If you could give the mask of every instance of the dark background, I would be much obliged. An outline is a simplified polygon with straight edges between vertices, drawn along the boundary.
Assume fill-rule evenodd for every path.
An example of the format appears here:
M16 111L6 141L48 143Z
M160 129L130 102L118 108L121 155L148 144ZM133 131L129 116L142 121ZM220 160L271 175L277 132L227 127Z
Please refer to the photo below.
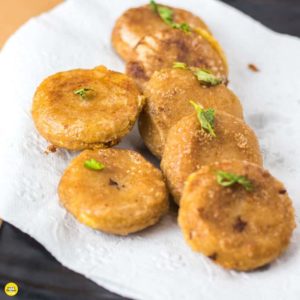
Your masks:
M35 241L12 226L6 223L0 230L0 300L12 299L21 300L71 300L126 299L109 292L81 276L63 267L40 245ZM267 26L279 32L300 36L300 0L226 0L225 2L237 8L258 20ZM8 297L4 294L3 289L4 285L10 281L16 282L19 287L19 292L17 296L13 298Z

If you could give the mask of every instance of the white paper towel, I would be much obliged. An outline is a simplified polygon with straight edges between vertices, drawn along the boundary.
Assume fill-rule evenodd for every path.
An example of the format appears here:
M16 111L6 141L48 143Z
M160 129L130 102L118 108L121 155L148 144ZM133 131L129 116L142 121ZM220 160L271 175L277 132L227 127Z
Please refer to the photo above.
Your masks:
M185 243L176 222L175 214L168 215L156 226L137 234L126 237L116 237L94 231L80 224L59 205L56 189L63 171L74 154L61 150L47 156L43 153L48 144L35 130L30 113L32 97L36 87L46 76L59 71L75 68L91 68L101 64L115 70L124 70L124 64L113 51L110 42L112 26L117 17L130 6L141 5L145 1L133 0L70 0L50 12L28 22L8 41L0 56L1 107L0 112L1 137L0 154L0 216L40 242L65 266L84 275L99 284L119 294L140 299L188 300L199 299L300 299L300 273L299 228L294 234L292 243L288 251L267 270L245 273L223 270L204 257L191 251ZM229 59L231 87L242 100L247 120L257 133L264 153L266 167L286 184L298 215L300 208L300 95L299 91L300 71L300 39L275 33L234 9L222 3L212 0L171 0L164 3L185 8L203 17L223 46ZM120 146L144 150L136 131L127 137ZM262 70L258 73L251 72L246 66L252 62Z

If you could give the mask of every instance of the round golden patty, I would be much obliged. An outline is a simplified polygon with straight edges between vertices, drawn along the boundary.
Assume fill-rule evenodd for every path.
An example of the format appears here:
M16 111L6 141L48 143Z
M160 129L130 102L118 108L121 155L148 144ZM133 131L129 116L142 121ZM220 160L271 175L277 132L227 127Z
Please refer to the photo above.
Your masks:
M223 267L243 271L251 270L260 267L269 263L279 256L288 246L295 224L294 210L291 201L283 184L270 175L270 173L259 166L245 161L224 161L205 166L188 178L183 194L179 215L179 223L187 242L194 250L202 253Z
M153 154L159 158L161 158L169 129L183 117L195 111L189 101L193 100L205 107L209 107L229 113L239 118L243 118L243 114L242 107L239 100L232 91L227 88L224 84L220 84L213 86L209 86L199 82L195 75L189 70L175 69L170 68L155 72L145 87L144 94L147 100L139 119L139 129L142 137L146 145Z
M166 176L169 189L173 196L175 201L179 204L186 179L192 173L204 166L213 162L228 159L234 159L250 161L258 164L262 164L262 159L257 139L253 131L240 119L220 111L215 113L214 127L215 137L203 129L195 113L183 118L170 129L161 163L161 167L165 176Z
M133 151L120 149L102 149L98 150L86 150L73 160L63 175L58 190L60 199L65 208L82 223L95 229L114 234L123 235L139 231L158 222L158 220L168 211L168 195L164 180L161 172L144 159L141 155Z
M143 37L152 34L156 32L170 27L170 25L166 24L156 12L149 5L138 7L129 9L120 16L116 22L112 34L112 42L115 49L120 56L126 61L131 60L134 55L134 48ZM173 10L173 21L180 24L182 23L186 23L195 28L201 28L208 31L207 25L198 17L187 11L182 9L163 6Z
M174 62L179 61L185 63L190 66L198 67L209 70L215 75L224 79L227 79L228 71L226 63L221 55L209 41L202 36L194 32L187 33L177 29L166 29L144 37L137 45L135 48L134 58L127 63L126 70L127 74L133 78L141 89L143 90L145 84L150 78L154 72L172 66Z
M143 98L132 80L123 74L111 71L102 66L89 70L79 69L58 73L45 79L38 88L34 97L32 109L32 115L36 126L41 135L55 146L66 148L72 150L79 150L89 148L101 148L111 146L119 142L119 140L131 130L142 107Z

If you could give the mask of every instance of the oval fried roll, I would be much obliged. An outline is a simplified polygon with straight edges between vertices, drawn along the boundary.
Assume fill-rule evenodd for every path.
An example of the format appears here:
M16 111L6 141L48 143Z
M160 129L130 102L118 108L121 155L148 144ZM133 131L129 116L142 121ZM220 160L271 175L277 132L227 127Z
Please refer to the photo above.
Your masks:
M117 53L126 61L128 61L132 59L134 55L134 48L143 37L152 34L156 32L170 27L170 25L166 24L160 17L151 7L149 4L141 7L131 8L124 12L116 21L112 34L112 43ZM186 23L195 28L201 28L208 31L208 27L201 19L190 12L182 9L169 7L170 6L163 6L173 10L173 21L180 24L182 23Z
M174 197L174 200L179 204L185 181L189 175L204 166L213 162L228 159L246 160L258 164L262 164L262 159L257 139L252 129L240 119L223 112L219 111L215 112L214 127L215 137L203 129L195 113L183 118L170 129L161 163L161 167L166 178L170 191Z
M209 107L229 113L239 118L243 118L243 114L242 107L239 100L234 93L223 84L211 86L199 82L195 75L189 70L168 68L155 72L145 87L144 94L147 100L139 119L139 129L142 137L147 147L156 157L161 158L169 129L183 117L195 111L189 102L192 98L198 103L205 107Z
M132 80L123 74L111 71L102 66L91 70L87 70L79 69L58 73L45 79L38 88L35 94L32 107L32 114L36 127L42 136L49 141L55 146L75 150L109 147L119 142L119 140L131 130L142 107L143 99L136 86Z
M172 66L174 62L179 61L185 63L190 66L198 67L209 70L215 75L226 80L228 75L227 65L219 51L206 39L202 36L194 32L189 32L187 33L177 29L175 30L171 28L160 31L144 37L137 45L135 48L135 54L132 60L127 63L126 69L126 73L134 79L139 87L143 90L146 82L148 81L154 72Z
M101 149L97 150L85 150L72 161L64 173L60 182L58 189L60 200L64 207L82 223L95 229L114 234L123 235L139 231L156 223L168 211L168 194L164 180L161 172L144 159L141 155L131 150L115 149Z
M295 224L294 210L291 201L283 184L270 175L270 173L259 166L245 161L224 161L205 166L188 177L182 197L179 215L179 224L183 232L185 239L194 251L200 252L218 264L226 268L242 271L248 271L266 265L278 257L288 246ZM230 182L235 175L237 181ZM219 179L221 173L223 177Z

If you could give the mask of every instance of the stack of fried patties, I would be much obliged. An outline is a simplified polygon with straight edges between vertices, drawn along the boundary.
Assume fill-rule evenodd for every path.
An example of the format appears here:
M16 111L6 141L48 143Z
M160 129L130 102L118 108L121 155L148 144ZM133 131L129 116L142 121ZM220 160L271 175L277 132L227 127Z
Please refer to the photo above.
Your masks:
M286 190L283 185L262 168L262 158L256 136L244 121L240 101L234 93L227 88L228 69L225 56L220 46L205 23L198 17L185 10L164 6L151 1L149 5L127 10L117 21L112 34L113 45L122 58L127 62L127 75L112 71L101 65L93 69L78 69L61 72L50 76L41 83L35 94L32 109L33 120L39 133L51 143L48 152L58 152L51 155L66 155L61 148L71 151L83 151L72 160L62 176L58 189L61 204L80 222L92 228L109 234L126 235L140 231L155 224L167 213L169 205L168 198L169 191L179 206L179 224L189 245L224 267L240 270L251 270L271 262L287 248L295 225L294 211ZM162 172L151 164L140 154L132 150L111 148L131 131L138 118L141 135L147 147L161 162ZM44 158L52 161L50 156Z
M129 9L117 20L112 37L114 47L119 55L127 62L126 73L133 78L146 97L146 103L139 119L139 127L140 133L147 147L161 162L161 168L166 179L169 190L179 207L179 223L189 245L195 250L201 252L226 268L245 270L253 269L266 264L275 258L286 248L294 226L294 214L291 202L283 185L262 168L262 157L256 135L244 121L241 103L235 94L227 87L228 79L228 67L224 52L206 24L200 18L185 10L161 5L151 1L150 5Z

